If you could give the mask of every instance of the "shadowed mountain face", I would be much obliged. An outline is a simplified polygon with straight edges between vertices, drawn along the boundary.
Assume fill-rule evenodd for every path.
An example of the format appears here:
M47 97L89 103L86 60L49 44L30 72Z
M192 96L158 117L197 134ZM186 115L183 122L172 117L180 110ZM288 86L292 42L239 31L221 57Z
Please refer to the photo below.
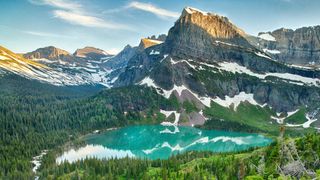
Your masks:
M306 65L320 65L320 26L315 26L313 27L306 27L300 28L295 30L282 28L272 32L262 33L258 33L260 38L257 46L264 50L264 51L268 53L281 62L284 62L289 64ZM269 37L270 38L264 38Z

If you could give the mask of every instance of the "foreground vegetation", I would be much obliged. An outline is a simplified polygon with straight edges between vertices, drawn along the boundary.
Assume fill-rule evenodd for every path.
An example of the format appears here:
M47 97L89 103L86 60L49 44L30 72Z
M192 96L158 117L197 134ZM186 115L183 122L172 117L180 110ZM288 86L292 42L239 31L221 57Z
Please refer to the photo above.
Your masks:
M280 139L276 142L265 148L238 153L233 153L215 154L208 152L189 152L179 155L173 157L168 160L143 160L127 158L121 159L102 160L94 159L87 159L71 163L65 162L59 165L55 165L49 166L42 171L41 177L45 179L140 179L292 179L311 179L316 177L320 178L320 164L319 160L320 154L320 136L316 134L309 134L302 138L299 138L294 141L291 139ZM47 156L46 163L54 160L54 156ZM286 146L290 150L285 150Z

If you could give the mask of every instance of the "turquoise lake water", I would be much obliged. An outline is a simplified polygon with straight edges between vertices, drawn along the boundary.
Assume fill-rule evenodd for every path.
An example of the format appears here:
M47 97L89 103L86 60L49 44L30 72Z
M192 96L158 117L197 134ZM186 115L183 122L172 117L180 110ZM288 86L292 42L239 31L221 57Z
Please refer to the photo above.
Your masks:
M172 155L175 154L193 150L198 151L227 152L231 152L245 150L251 147L258 147L265 146L271 143L271 139L258 134L241 133L221 131L211 130L202 130L191 127L152 125L147 125L145 126L131 126L98 134L89 135L86 139L86 145L77 149L71 149L63 153L57 160L58 163L65 160L72 162L76 160L88 157L106 158L117 157L119 158L128 156L131 157L155 159L159 158L163 159L168 158Z

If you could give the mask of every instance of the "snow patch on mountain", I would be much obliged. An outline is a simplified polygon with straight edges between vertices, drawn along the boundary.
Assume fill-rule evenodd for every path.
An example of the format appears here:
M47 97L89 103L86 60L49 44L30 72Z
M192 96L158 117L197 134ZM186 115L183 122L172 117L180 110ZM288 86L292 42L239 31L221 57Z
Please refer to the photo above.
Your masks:
M166 117L167 118L172 114L176 115L175 116L175 120L174 123L170 124L170 125L177 126L180 118L180 113L179 113L176 111L170 111L160 110L160 113L164 114ZM164 122L160 124L164 125L169 125L169 123L171 122Z
M234 111L236 111L238 106L243 102L248 102L253 105L258 106L264 107L261 105L254 100L254 95L252 94L248 94L244 92L240 92L239 94L234 96L234 97L225 96L225 99L221 99L218 97L211 100L213 101L220 105L229 108L232 104L233 106Z
M315 111L308 113L305 114L305 116L307 120L307 121L301 124L293 124L287 123L286 126L291 127L300 127L300 126L304 128L309 128L312 123L318 120L316 117L320 110L320 108L316 109Z
M170 57L170 61L172 65L174 65L180 63L185 63L189 65L192 69L196 70L197 67L195 65L189 64L191 63L186 60L183 60L175 61L171 58Z
M239 45L228 43L220 41L217 41L216 39L215 43L220 44L231 46L236 47L241 47Z
M272 54L279 54L282 53L278 50L273 49L275 50L265 49L267 48L263 49L264 52Z
M271 116L271 120L272 119L276 120L278 124L283 124L284 120L289 117L298 112L300 110L298 109L295 110L290 112L287 112L287 116L279 117L281 114L282 113L277 113L277 116Z
M267 55L260 52L255 52L256 55L264 58L271 59L272 61L272 58L268 56Z
M258 37L264 40L271 41L276 41L275 36L274 38L271 34L267 33L263 33L259 35L258 36Z
M225 96L224 100L218 97L213 98L206 96L200 96L197 94L193 92L185 86L183 85L178 86L176 85L170 90L165 90L155 84L154 79L153 81L150 77L146 77L139 83L138 84L142 85L146 85L150 87L154 87L157 91L160 94L167 98L171 97L170 96L174 91L177 92L178 96L181 96L182 92L183 91L187 91L189 92L195 97L204 105L208 107L212 106L211 105L211 101L215 102L220 105L229 108L232 104L235 111L239 105L242 102L249 102L250 104L257 105L258 105L262 107L265 105L261 105L254 100L253 95L254 94L248 94L244 92L241 92L233 97ZM163 114L167 113L171 113L169 112L163 112Z
M153 50L148 54L151 55L159 55L161 53L158 51Z
M191 7L187 7L185 8L184 8L187 13L192 14L196 12L198 12L202 14L203 15L208 15L209 13L198 9L196 8Z
M320 84L320 79L316 78L311 78L298 75L289 73L271 73L261 74L253 72L251 70L244 66L242 66L236 63L230 62L221 62L223 63L219 63L220 67L219 69L221 70L228 71L234 73L248 74L248 75L256 77L260 79L265 79L269 76L275 77L283 79L288 80L289 83L293 83L296 84L301 85L301 83L296 83L297 81L300 82L305 83L303 84L310 85L319 86Z

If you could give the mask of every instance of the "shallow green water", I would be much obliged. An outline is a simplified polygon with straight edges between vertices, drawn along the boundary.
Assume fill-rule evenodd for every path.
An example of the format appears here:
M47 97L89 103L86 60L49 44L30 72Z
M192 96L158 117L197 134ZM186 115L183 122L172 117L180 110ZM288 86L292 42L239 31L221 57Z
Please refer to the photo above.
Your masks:
M272 140L261 135L255 134L229 132L210 130L202 130L190 127L179 127L171 126L154 125L150 126L131 126L98 134L91 135L86 138L86 145L76 150L74 149L67 151L61 156L57 158L57 162L60 162L64 160L73 161L83 158L88 157L108 158L115 157L119 158L128 156L133 157L154 159L161 158L167 158L174 154L192 150L204 151L223 152L239 151L258 146L265 146L271 143Z

